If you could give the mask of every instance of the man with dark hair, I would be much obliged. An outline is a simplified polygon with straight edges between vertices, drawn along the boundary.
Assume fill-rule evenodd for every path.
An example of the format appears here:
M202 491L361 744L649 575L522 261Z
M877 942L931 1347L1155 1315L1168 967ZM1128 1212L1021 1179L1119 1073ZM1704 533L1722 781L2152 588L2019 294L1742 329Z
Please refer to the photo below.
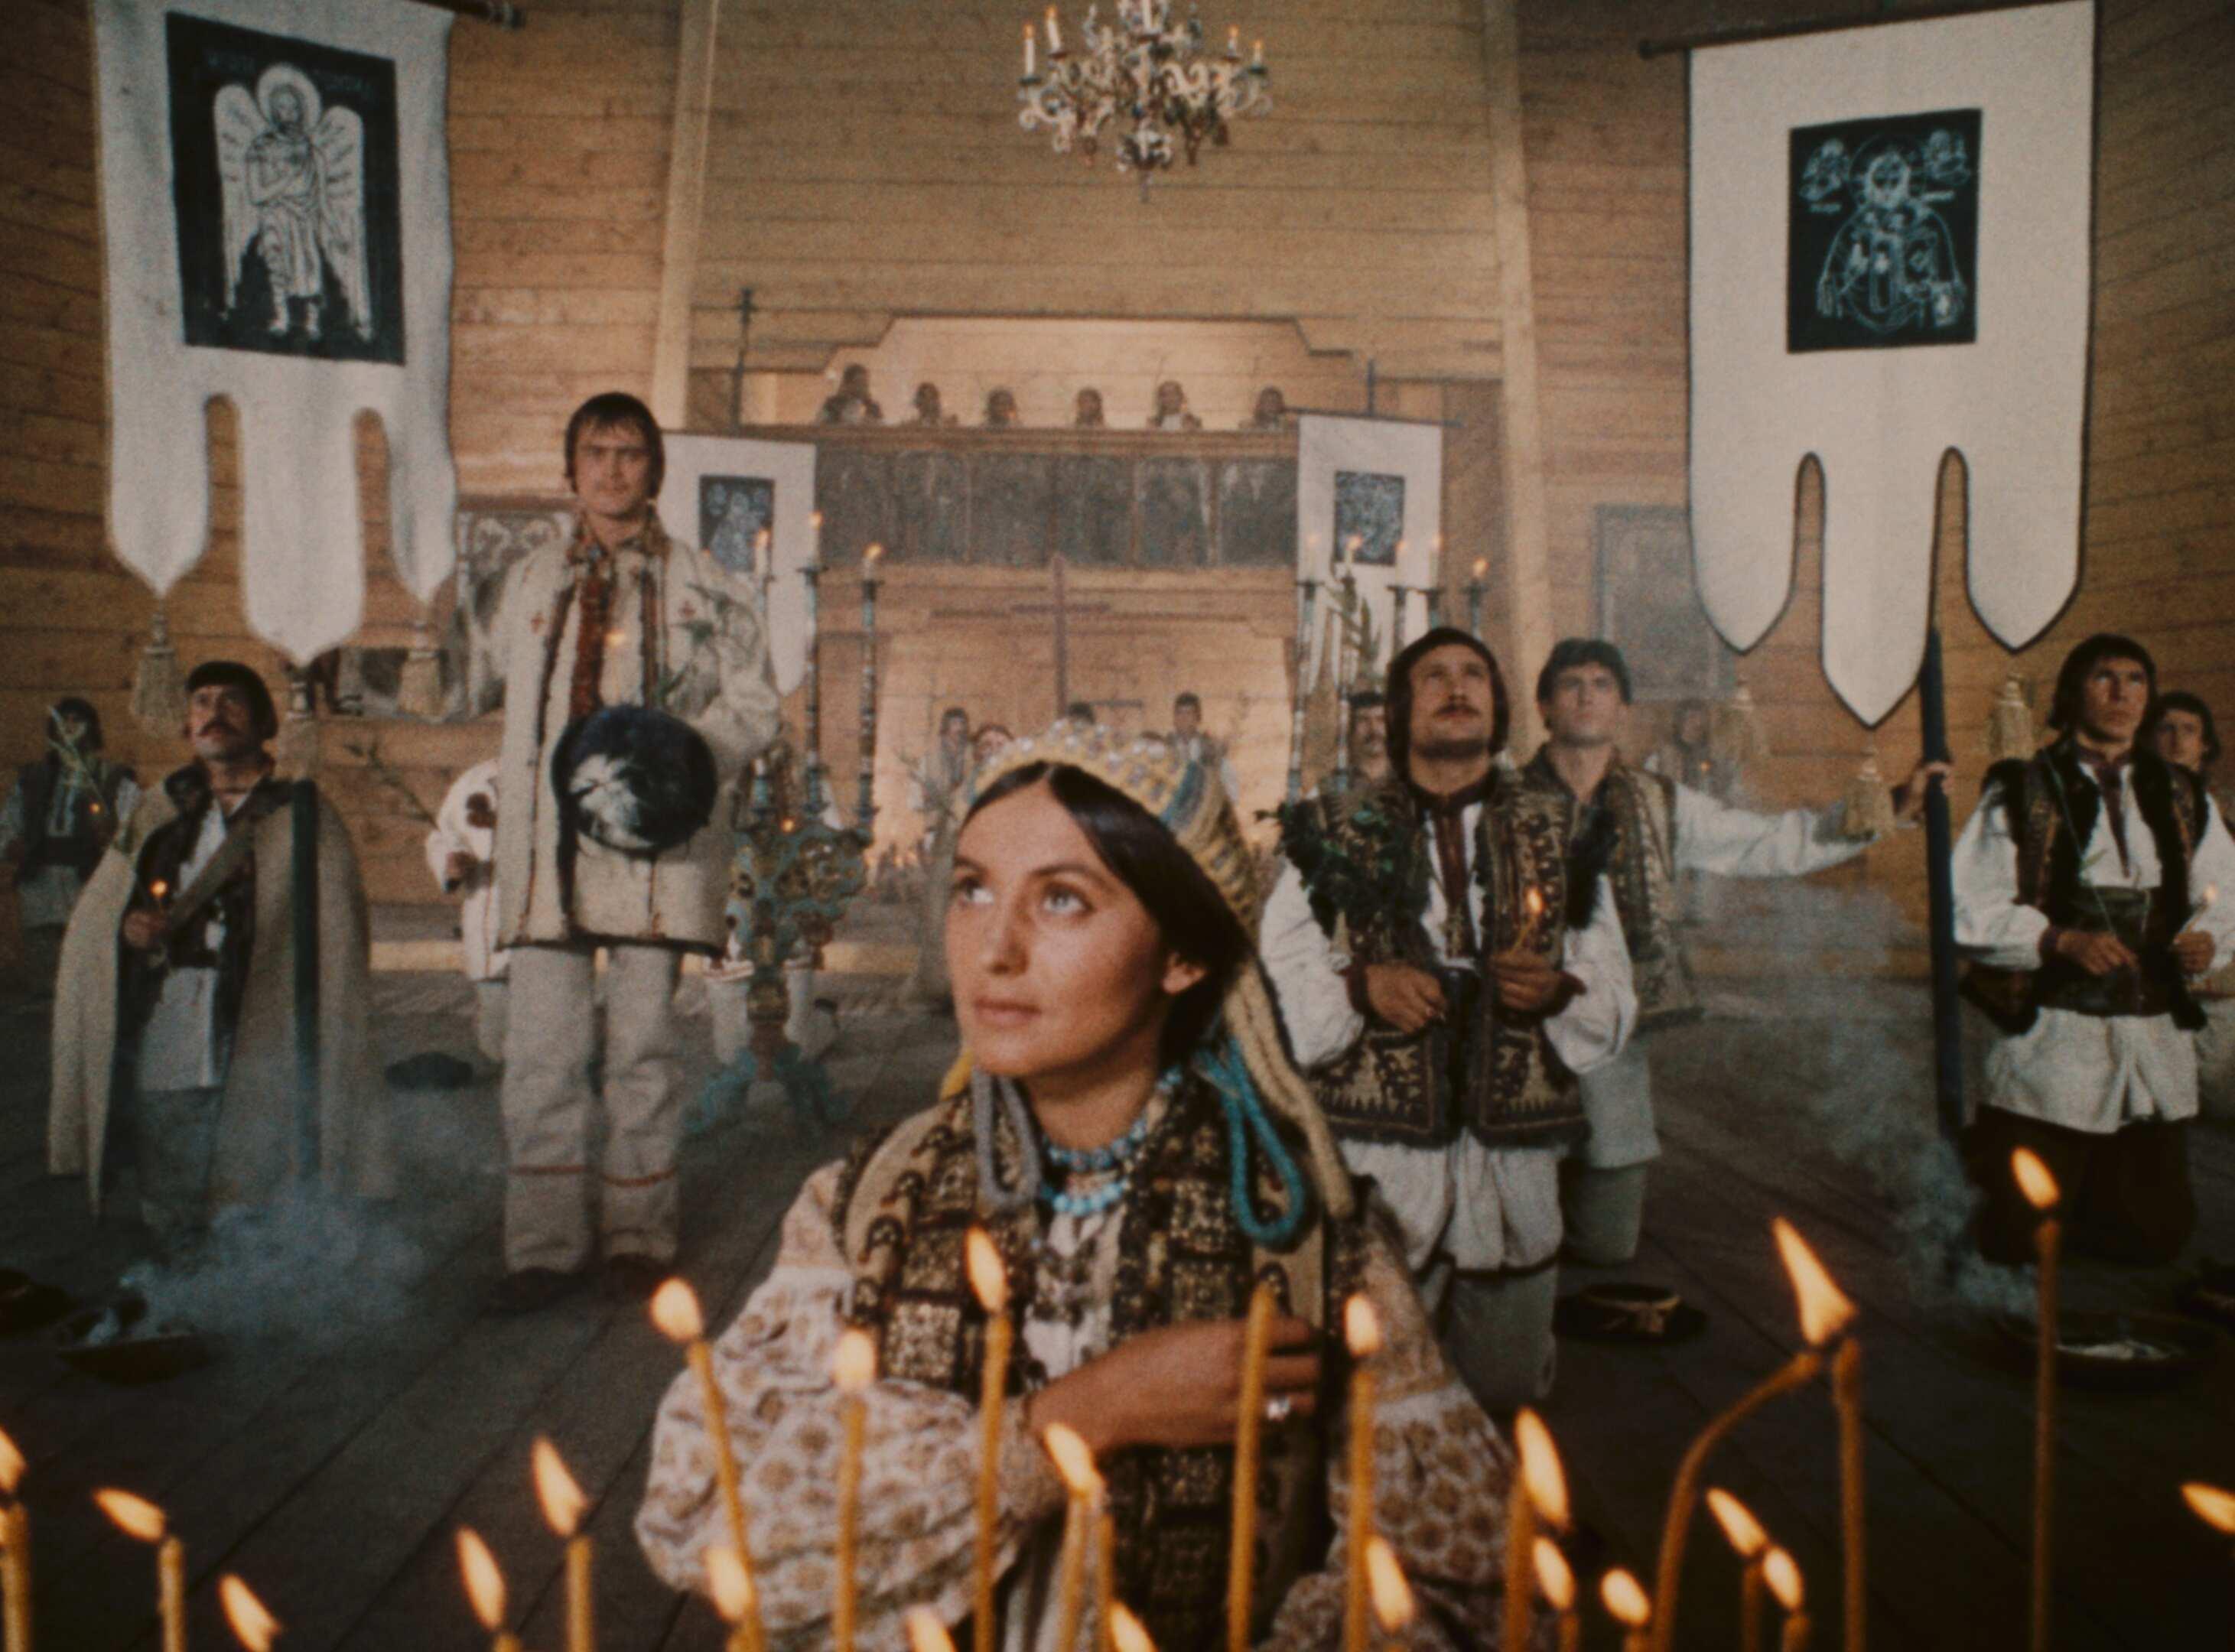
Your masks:
M1202 699L1192 691L1183 691L1175 698L1170 743L1192 761L1216 769L1229 797L1240 810L1238 783L1224 743L1203 731Z
M1549 739L1521 771L1521 780L1577 841L1607 830L1613 834L1609 872L1635 980L1641 1034L1698 1011L1678 928L1677 876L1686 871L1754 878L1799 876L1849 861L1862 852L1870 841L1843 835L1837 809L1759 814L1727 806L1694 786L1629 766L1617 746L1630 698L1630 678L1621 650L1604 639L1569 638L1556 644L1537 679L1537 705ZM1566 1254L1593 1266L1619 1263L1634 1256L1641 1236L1647 1166L1660 1153L1653 1121L1646 1046L1639 1039L1579 1081L1590 1135L1562 1168ZM1923 809L1927 777L1947 773L1945 765L1926 764L1894 792L1897 820L1913 820Z
M1575 1078L1619 1053L1635 1020L1630 965L1597 842L1572 842L1545 802L1495 764L1509 721L1503 682L1490 651L1467 633L1439 626L1408 646L1390 666L1387 709L1392 774L1384 782L1282 810L1282 859L1263 921L1260 946L1296 1048L1354 1170L1373 1177L1398 1218L1411 1262L1432 1302L1441 1296L1452 1360L1485 1409L1500 1412L1541 1397L1551 1381L1554 1264L1560 1241L1557 1161L1587 1129Z
M502 1108L508 1150L504 1276L489 1303L495 1312L528 1312L571 1289L600 1241L610 1288L645 1293L672 1267L678 1236L682 1032L673 1003L683 952L721 953L733 849L728 826L739 775L777 734L779 712L751 582L665 533L652 506L665 469L658 423L639 400L618 392L591 398L570 420L566 471L580 510L575 534L525 556L508 572L484 676L507 684L495 837L496 941L509 956ZM598 953L606 953L602 1096L589 1087ZM604 1150L593 1162L593 1119L602 1111Z
M2105 633L2075 646L2061 669L2050 724L2060 737L2033 757L1996 764L1953 853L1956 941L1975 960L1965 987L2000 1028L1985 1061L1985 1090L1967 1146L1972 1176L1986 1193L1978 1239L1989 1259L2017 1264L2030 1258L2036 1214L2016 1187L2009 1164L2015 1148L2032 1149L2060 1183L2067 1244L2114 1260L2160 1264L2179 1253L2195 1225L2185 1125L2198 1110L2196 1031L2205 1021L2191 987L2235 940L2235 903L2203 899L2206 888L2235 889L2235 840L2198 778L2136 743L2155 685L2154 662L2139 642Z
M141 798L89 882L66 934L55 1027L49 1160L56 1174L86 1172L95 1212L117 1170L136 1165L141 1216L161 1239L187 1237L205 1225L215 1206L271 1198L292 1177L318 1174L331 1189L374 1197L392 1190L385 1090L373 1067L365 1017L370 993L366 899L346 827L321 797L317 811L318 1045L318 1164L296 1163L297 1037L296 812L265 748L279 728L272 698L258 673L236 661L209 661L187 676L185 735L194 760Z
M2192 692L2173 692L2159 695L2153 702L2138 740L2140 744L2199 777L2225 823L2235 793L2216 783L2213 769L2222 751L2215 719L2208 704ZM2223 958L2215 971L2192 984L2206 1023L2196 1033L2199 1110L2208 1118L2235 1118L2235 962Z
M103 743L99 713L87 700L71 696L56 701L47 714L47 751L42 759L18 770L16 785L0 811L0 866L16 885L27 975L39 995L50 998L55 989L62 940L70 914L108 842L137 803L140 791L133 770L100 756Z
M825 401L817 415L817 423L847 425L882 423L882 410L871 395L868 369L863 363L849 364L842 372L839 390Z

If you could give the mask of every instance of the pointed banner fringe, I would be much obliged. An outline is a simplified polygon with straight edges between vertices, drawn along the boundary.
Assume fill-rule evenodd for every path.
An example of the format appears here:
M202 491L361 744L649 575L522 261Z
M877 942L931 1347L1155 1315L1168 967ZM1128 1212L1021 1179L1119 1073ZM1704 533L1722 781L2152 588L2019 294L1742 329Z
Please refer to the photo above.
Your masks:
M1842 802L1841 834L1850 840L1871 841L1892 833L1896 824L1891 793L1878 768L1875 744L1866 746L1858 770L1850 783Z
M1767 754L1767 745L1749 687L1742 681L1738 684L1730 700L1712 707L1710 720L1710 752L1716 763L1740 769Z
M186 703L181 667L170 639L166 612L160 605L154 612L147 638L136 668L130 709L136 723L151 732L174 737L184 723Z
M2006 678L1991 709L1986 734L1989 764L2014 758L2029 759L2035 754L2038 744L2023 684L2015 672Z
M401 669L397 707L403 716L429 720L438 719L444 712L441 654L432 645L430 629L423 619L414 622L412 643Z

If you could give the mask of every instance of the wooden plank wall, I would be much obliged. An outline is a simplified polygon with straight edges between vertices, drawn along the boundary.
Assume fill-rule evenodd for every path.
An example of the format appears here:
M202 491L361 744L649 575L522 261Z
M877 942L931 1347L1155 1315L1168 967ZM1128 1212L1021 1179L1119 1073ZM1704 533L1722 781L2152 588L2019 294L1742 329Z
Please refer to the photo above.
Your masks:
M820 372L836 348L872 345L900 313L1298 319L1314 348L1375 354L1394 377L1488 376L1496 372L1496 276L1477 0L1223 0L1203 16L1214 42L1230 23L1266 44L1275 115L1235 124L1231 146L1159 179L1144 201L1109 162L1054 155L1045 135L1019 130L1014 100L1021 23L1041 11L1015 0L725 0L719 37L692 365L725 370L735 357L737 289L751 285L764 312L754 331L757 366ZM1064 23L1074 30L1084 7L1065 4Z
M2166 686L2191 686L2235 715L2235 108L2224 91L2235 75L2235 13L2219 0L2104 0L2101 12L2092 402L2081 586L2074 603L2043 638L2014 659L1978 625L1963 590L1960 498L1951 490L1938 567L1938 607L1946 642L1950 727L1965 780L1958 786L1959 819L1976 797L1989 706L2003 678L2015 668L2043 714L2057 664L2074 642L2099 629L2128 630L2156 651ZM1638 58L1638 36L1676 34L1739 20L1734 8L1702 4L1636 9L1612 0L1524 0L1523 77L1547 441L1557 624L1565 633L1591 626L1592 514L1600 504L1685 502L1685 132L1682 57ZM1788 803L1835 797L1852 774L1867 737L1830 693L1819 665L1820 567L1812 532L1799 534L1793 600L1776 627L1740 668L1760 703L1774 754L1751 777L1765 801ZM1842 880L1886 892L1912 924L1924 916L1922 836L1906 833ZM1889 772L1915 754L1918 738L1913 696L1878 731ZM1746 9L1746 21L1821 11L1804 3ZM1905 947L1893 966L1913 971L1918 958Z

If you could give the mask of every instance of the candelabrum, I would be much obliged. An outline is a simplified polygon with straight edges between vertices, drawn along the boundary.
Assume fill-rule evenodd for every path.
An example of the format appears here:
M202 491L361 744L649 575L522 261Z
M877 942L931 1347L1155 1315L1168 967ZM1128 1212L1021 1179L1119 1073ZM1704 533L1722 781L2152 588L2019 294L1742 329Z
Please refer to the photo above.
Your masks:
M830 826L824 819L812 767L803 787L796 781L794 757L787 746L757 763L744 821L738 828L727 913L731 934L727 960L751 967L745 1000L750 1039L731 1064L713 1077L700 1097L695 1124L702 1129L723 1121L757 1078L776 1081L802 1123L837 1124L843 1117L825 1069L786 1037L790 1002L784 966L797 956L818 957L851 901L866 886L868 836L862 830Z
M1101 23L1098 7L1090 7L1082 29L1082 50L1066 50L1055 6L1046 12L1047 69L1039 69L1033 30L1025 26L1019 123L1025 130L1048 129L1056 153L1069 154L1075 146L1091 158L1121 122L1131 124L1113 140L1118 169L1138 173L1144 186L1151 173L1170 168L1181 150L1192 166L1204 141L1223 146L1229 140L1228 121L1271 112L1262 42L1255 43L1250 61L1244 62L1237 30L1230 30L1223 52L1206 54L1199 17L1174 22L1170 0L1118 0L1114 25Z

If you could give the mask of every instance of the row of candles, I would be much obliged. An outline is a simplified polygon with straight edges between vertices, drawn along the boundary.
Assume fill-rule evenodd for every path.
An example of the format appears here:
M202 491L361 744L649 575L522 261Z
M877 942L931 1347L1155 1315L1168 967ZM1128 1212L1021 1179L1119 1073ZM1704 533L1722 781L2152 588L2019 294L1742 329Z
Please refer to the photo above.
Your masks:
M1708 1459L1740 1421L1770 1400L1829 1378L1839 1431L1845 1647L1861 1652L1865 1644L1860 1364L1855 1309L1791 1223L1777 1218L1772 1230L1798 1300L1804 1347L1707 1424L1683 1456L1666 1511L1654 1593L1621 1567L1601 1577L1600 1602L1622 1629L1624 1652L1667 1652L1673 1646L1686 1539L1701 1496L1742 1565L1740 1647L1761 1652L1766 1595L1783 1609L1779 1652L1806 1652L1812 1631L1799 1568L1736 1497L1701 1482ZM1353 1361L1348 1397L1347 1519L1342 1642L1344 1652L1373 1652L1375 1630L1399 1638L1416 1609L1393 1550L1375 1531L1373 1451L1380 1331L1372 1303L1360 1295L1345 1303L1343 1334ZM1582 1634L1575 1577L1554 1537L1570 1524L1565 1477L1548 1428L1524 1407L1512 1431L1520 1465L1511 1484L1505 1545L1504 1645L1528 1645L1534 1601L1540 1596L1554 1615L1559 1652L1574 1652ZM655 1293L650 1312L659 1331L682 1347L702 1398L727 1542L710 1545L705 1557L710 1596L731 1627L727 1652L764 1652L738 1463L696 1294L678 1278ZM1146 1632L1115 1596L1115 1533L1101 1476L1083 1439L1059 1423L1046 1429L1043 1442L1069 1493L1058 1572L1059 1645L1076 1648L1084 1622L1091 1552L1098 1652L1153 1652ZM973 1289L987 1315L981 1391L981 1449L975 1501L973 1652L995 1649L1000 1446L1013 1342L1006 1270L988 1235L973 1228L965 1248ZM2042 1219L2037 1232L2039 1322L2030 1646L2048 1647L2061 1190L2042 1162L2020 1148L2011 1170ZM1261 1436L1274 1297L1262 1284L1249 1304L1237 1414L1227 1624L1228 1652L1245 1652L1249 1643ZM875 1344L855 1328L839 1336L832 1366L842 1411L833 1629L836 1652L855 1652L859 1504ZM531 1458L543 1517L565 1545L567 1652L594 1652L591 1540L580 1528L588 1501L548 1439L537 1439ZM16 1499L26 1460L0 1431L0 1652L31 1652L31 1533L28 1510ZM185 1652L186 1551L159 1507L128 1491L100 1490L95 1502L126 1534L155 1547L162 1652ZM520 1642L505 1628L506 1584L479 1535L462 1528L456 1540L468 1597L495 1652L520 1652ZM220 1579L220 1601L234 1635L249 1652L270 1652L279 1626L244 1581L228 1573ZM2192 1511L2221 1533L2235 1537L2235 1491L2192 1482L2181 1489ZM914 1652L953 1652L946 1627L921 1608L908 1619Z
M1347 783L1350 767L1349 718L1342 701L1350 690L1353 667L1353 632L1362 627L1356 569L1364 539L1354 534L1336 547L1327 581L1339 591L1335 680L1338 696L1334 787L1340 791ZM1297 662L1297 685L1292 721L1287 796L1292 803L1301 797L1308 695L1305 678L1321 580L1308 573L1298 581L1294 656ZM1432 628L1440 622L1443 592L1439 586L1409 587L1396 582L1388 587L1393 606L1389 656L1392 660L1406 646L1409 598L1417 593L1426 599L1427 625ZM1481 637L1488 560L1478 558L1465 587L1470 634ZM1436 537L1436 560L1440 566L1443 540ZM1308 559L1316 552L1315 535L1307 546ZM1400 565L1406 545L1400 539L1395 549Z

